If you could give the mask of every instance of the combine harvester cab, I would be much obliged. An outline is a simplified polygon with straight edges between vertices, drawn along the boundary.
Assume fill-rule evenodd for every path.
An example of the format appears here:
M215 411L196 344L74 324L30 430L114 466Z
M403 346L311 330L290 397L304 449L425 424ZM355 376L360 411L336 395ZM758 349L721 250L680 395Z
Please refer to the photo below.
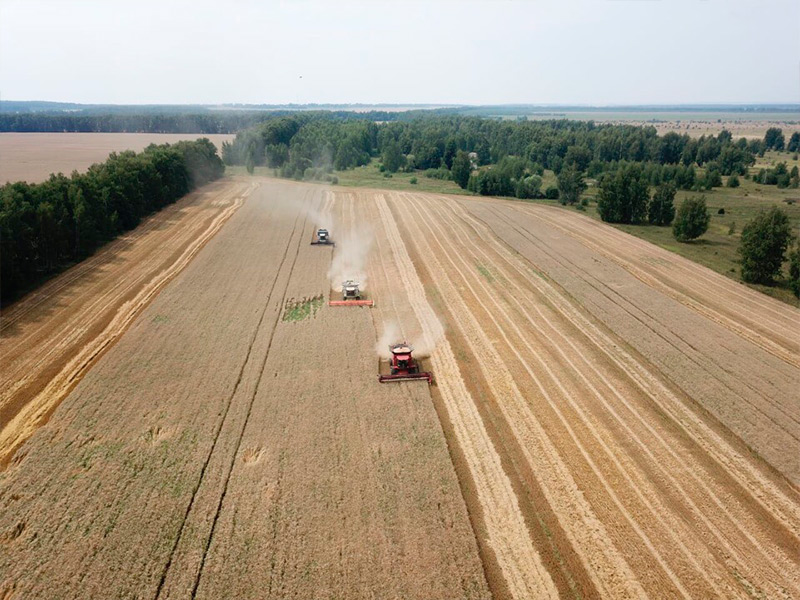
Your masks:
M329 306L373 306L374 302L372 300L362 299L359 283L353 280L348 280L342 283L342 300L335 300L329 301Z
M379 373L378 378L381 383L400 381L419 380L426 380L429 385L434 381L431 372L420 371L418 362L412 357L413 348L405 342L398 344L390 345L391 358L389 363L390 371L389 375Z
M319 228L316 233L316 239L311 242L311 245L330 245L335 246L335 243L330 239L330 235L328 230L323 228Z

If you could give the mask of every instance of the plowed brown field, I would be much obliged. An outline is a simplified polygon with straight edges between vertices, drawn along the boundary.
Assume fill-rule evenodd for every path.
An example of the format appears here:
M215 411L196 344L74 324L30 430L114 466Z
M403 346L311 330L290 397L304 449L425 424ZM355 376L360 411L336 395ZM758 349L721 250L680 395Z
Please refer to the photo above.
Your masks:
M258 179L259 186L219 231L138 316L60 404L50 419L19 450L0 482L0 597L275 598L484 598L491 592L496 598L800 598L800 312L636 238L564 210L523 203L395 192L332 190L307 185ZM328 270L336 249L308 245L320 214L331 220L334 240L356 230L373 234L364 275L374 309L321 307L297 318L290 308L330 293ZM414 344L437 381L432 389L419 382L379 385L375 378L382 344L400 338ZM29 342L28 352L38 352L96 322L91 310ZM64 309L45 297L35 323L45 323ZM229 199L243 196L248 184L231 182ZM31 328L22 312L17 327ZM22 367L8 381L24 380Z

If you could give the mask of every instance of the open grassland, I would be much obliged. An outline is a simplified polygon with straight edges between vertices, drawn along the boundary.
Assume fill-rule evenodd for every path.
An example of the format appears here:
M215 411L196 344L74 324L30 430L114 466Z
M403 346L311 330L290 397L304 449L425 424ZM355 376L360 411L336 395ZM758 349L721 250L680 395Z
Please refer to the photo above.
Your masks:
M0 133L0 185L7 182L26 181L33 183L44 181L53 173L62 173L68 176L75 170L84 171L93 164L104 161L110 152L121 152L127 150L141 151L150 144L172 143L183 140L192 140L204 137L208 138L220 149L223 142L232 140L235 136L224 134L163 134L141 133Z
M369 597L440 598L787 598L800 596L800 312L677 255L576 212L539 204L426 193L334 188L256 178L234 179L259 184L218 233L142 313L20 450L0 479L0 592L11 598L95 596L206 598ZM371 238L364 275L375 308L332 308L320 301L330 290L328 270L353 230ZM379 385L376 346L401 338L416 346L437 381L431 388L420 382ZM308 245L320 220L331 228L336 248Z

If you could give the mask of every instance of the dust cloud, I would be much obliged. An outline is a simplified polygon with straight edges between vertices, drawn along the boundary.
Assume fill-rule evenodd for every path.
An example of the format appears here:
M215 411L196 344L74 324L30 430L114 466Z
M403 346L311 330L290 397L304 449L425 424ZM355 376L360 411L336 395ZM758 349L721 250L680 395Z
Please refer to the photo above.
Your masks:
M406 342L414 349L414 357L423 358L431 356L437 345L444 338L444 329L437 317L436 319L431 319L432 331L421 331L416 323L413 328L404 328L395 321L384 321L381 333L375 347L376 352L381 359L390 359L389 346L397 343Z
M368 255L373 243L374 235L373 228L366 224L354 224L346 231L331 230L331 235L336 245L328 274L333 290L341 291L343 281L350 279L357 280L362 290L367 289L367 272L366 268Z

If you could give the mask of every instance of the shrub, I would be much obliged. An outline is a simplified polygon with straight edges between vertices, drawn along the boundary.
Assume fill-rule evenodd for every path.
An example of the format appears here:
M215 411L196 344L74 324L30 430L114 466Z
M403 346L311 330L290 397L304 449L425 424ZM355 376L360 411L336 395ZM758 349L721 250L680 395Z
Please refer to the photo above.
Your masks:
M735 174L731 174L728 178L726 185L730 188L736 188L740 186L740 182L738 176Z
M685 199L678 208L673 227L673 234L676 239L681 242L686 242L698 238L707 231L710 220L704 196Z
M418 181L416 177L412 177L409 182L411 183L409 184L415 185L419 182Z
M546 190L545 193L545 197L548 199L552 199L554 200L559 198L559 191L557 187L553 186L549 186Z
M541 196L541 190L542 178L536 175L531 175L518 181L516 185L516 197L520 199L533 199Z
M451 175L450 171L445 168L439 168L435 169L431 168L424 171L424 176L428 178L444 180L451 180Z
M752 283L771 284L776 276L780 273L786 250L791 240L791 228L787 214L776 206L767 211L762 210L753 220L746 224L742 230L739 252L742 258L742 278L746 281Z
M719 208L717 212L718 215L724 215L725 213L725 209L723 208Z

